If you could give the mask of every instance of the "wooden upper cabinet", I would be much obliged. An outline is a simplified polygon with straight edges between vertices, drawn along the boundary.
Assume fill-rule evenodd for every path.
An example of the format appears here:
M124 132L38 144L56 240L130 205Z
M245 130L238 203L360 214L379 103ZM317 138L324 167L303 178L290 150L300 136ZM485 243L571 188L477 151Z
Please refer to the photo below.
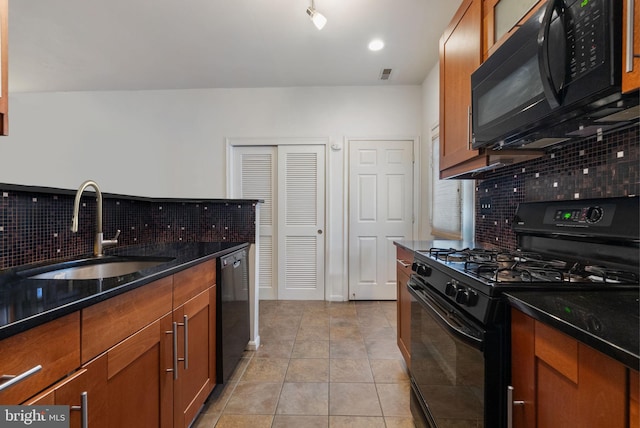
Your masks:
M623 43L622 90L625 93L640 89L640 6L637 0L623 0Z
M542 6L547 2L544 0L483 0L483 60L485 60L518 29L520 25L524 22Z
M440 40L440 163L441 177L443 177L442 171L460 164L479 155L479 150L471 150L471 74L480 65L482 56L481 36L482 26L482 0L465 0L462 4Z
M0 74L1 72L0 81L1 88L0 91L0 135L8 135L8 0L0 0Z

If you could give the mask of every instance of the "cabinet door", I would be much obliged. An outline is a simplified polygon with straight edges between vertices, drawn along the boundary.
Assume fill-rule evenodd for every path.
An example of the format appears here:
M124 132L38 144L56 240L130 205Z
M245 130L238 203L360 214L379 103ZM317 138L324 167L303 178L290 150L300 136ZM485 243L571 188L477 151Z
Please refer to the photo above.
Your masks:
M471 82L470 78L473 71L480 65L482 53L481 42L482 0L465 0L440 40L440 127L441 131L440 144L440 171L459 164L478 155L478 150L471 150Z
M211 288L193 298L174 310L173 321L178 330L178 369L174 392L174 427L187 427L193 420L215 384L215 366L211 360L212 338L211 329L215 324L215 309L211 305L210 292L215 293L215 288Z
M640 397L639 372L636 370L629 370L629 428L640 428L640 404L639 406Z
M483 0L483 29L484 59L488 58L495 50L499 46L513 34L523 22L527 20L536 10L547 2L544 0Z
M0 375L4 377L2 381L5 387L0 393L0 404L18 404L40 392L52 385L80 366L80 312L75 312L38 326L0 341ZM4 384L10 381L14 381L12 385Z
M398 346L406 362L408 368L410 368L410 362L411 358L410 347L411 296L408 291L407 286L411 272L411 265L413 261L413 253L405 248L398 247L397 252L397 322L397 340Z
M0 87L0 135L8 135L8 0L0 0Z
M57 384L43 393L34 398L22 404L31 405L63 405L70 406L69 417L69 428L80 428L91 424L90 411L87 407L89 402L93 398L90 389L89 374L86 369L82 369Z
M523 404L515 406L512 402L513 428L536 427L535 376L534 369L535 365L534 342L534 320L517 310L512 310L511 323L511 384L513 388L513 402L523 402Z
M622 92L630 92L636 90L640 87L640 8L637 0L623 0L623 62L622 69L623 73L622 82Z
M125 427L172 427L172 409L173 377L172 352L173 334L171 326L171 315L167 315L139 331L84 366L92 376L97 380L92 389L92 397L89 405L91 426L116 428Z
M512 362L511 381L514 388L514 401L524 401L524 405L513 406L513 426L520 428L550 428L563 426L621 428L626 427L627 397L627 370L622 364L549 326L533 319L516 310L512 310L511 328L512 348Z

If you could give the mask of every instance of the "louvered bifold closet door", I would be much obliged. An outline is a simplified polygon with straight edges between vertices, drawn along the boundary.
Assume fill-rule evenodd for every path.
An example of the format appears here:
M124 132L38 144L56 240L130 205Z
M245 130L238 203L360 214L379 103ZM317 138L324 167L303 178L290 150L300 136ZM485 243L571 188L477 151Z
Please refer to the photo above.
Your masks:
M240 193L239 197L247 199L259 199L265 201L260 206L260 218L258 244L259 286L259 299L277 299L277 291L274 277L275 269L275 196L276 170L276 158L277 148L273 146L262 146L260 147L238 147L234 148L236 163L236 171L240 171Z
M279 146L278 151L278 239L278 295L280 300L324 300L324 224L325 172L324 174L325 157L324 146Z

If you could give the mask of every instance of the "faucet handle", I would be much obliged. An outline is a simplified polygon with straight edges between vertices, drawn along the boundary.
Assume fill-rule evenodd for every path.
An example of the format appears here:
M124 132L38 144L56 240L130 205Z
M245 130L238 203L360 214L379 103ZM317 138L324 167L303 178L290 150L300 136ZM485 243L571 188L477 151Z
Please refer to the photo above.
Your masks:
M118 241L117 240L121 233L121 231L122 230L118 229L115 236L113 236L115 237L111 239L114 241Z

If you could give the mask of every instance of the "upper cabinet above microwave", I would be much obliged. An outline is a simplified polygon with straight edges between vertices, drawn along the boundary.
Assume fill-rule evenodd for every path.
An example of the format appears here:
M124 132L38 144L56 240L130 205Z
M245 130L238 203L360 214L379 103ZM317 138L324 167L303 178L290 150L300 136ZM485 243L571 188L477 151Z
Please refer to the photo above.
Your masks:
M483 42L484 46L483 57L484 61L507 39L515 32L520 25L524 22L540 7L545 3L545 0L483 0Z
M622 25L623 31L622 50L623 50L622 81L622 89L623 93L627 93L637 91L640 87L640 6L637 0L624 0L623 7L623 21Z
M0 87L0 135L8 135L8 0L0 0Z

